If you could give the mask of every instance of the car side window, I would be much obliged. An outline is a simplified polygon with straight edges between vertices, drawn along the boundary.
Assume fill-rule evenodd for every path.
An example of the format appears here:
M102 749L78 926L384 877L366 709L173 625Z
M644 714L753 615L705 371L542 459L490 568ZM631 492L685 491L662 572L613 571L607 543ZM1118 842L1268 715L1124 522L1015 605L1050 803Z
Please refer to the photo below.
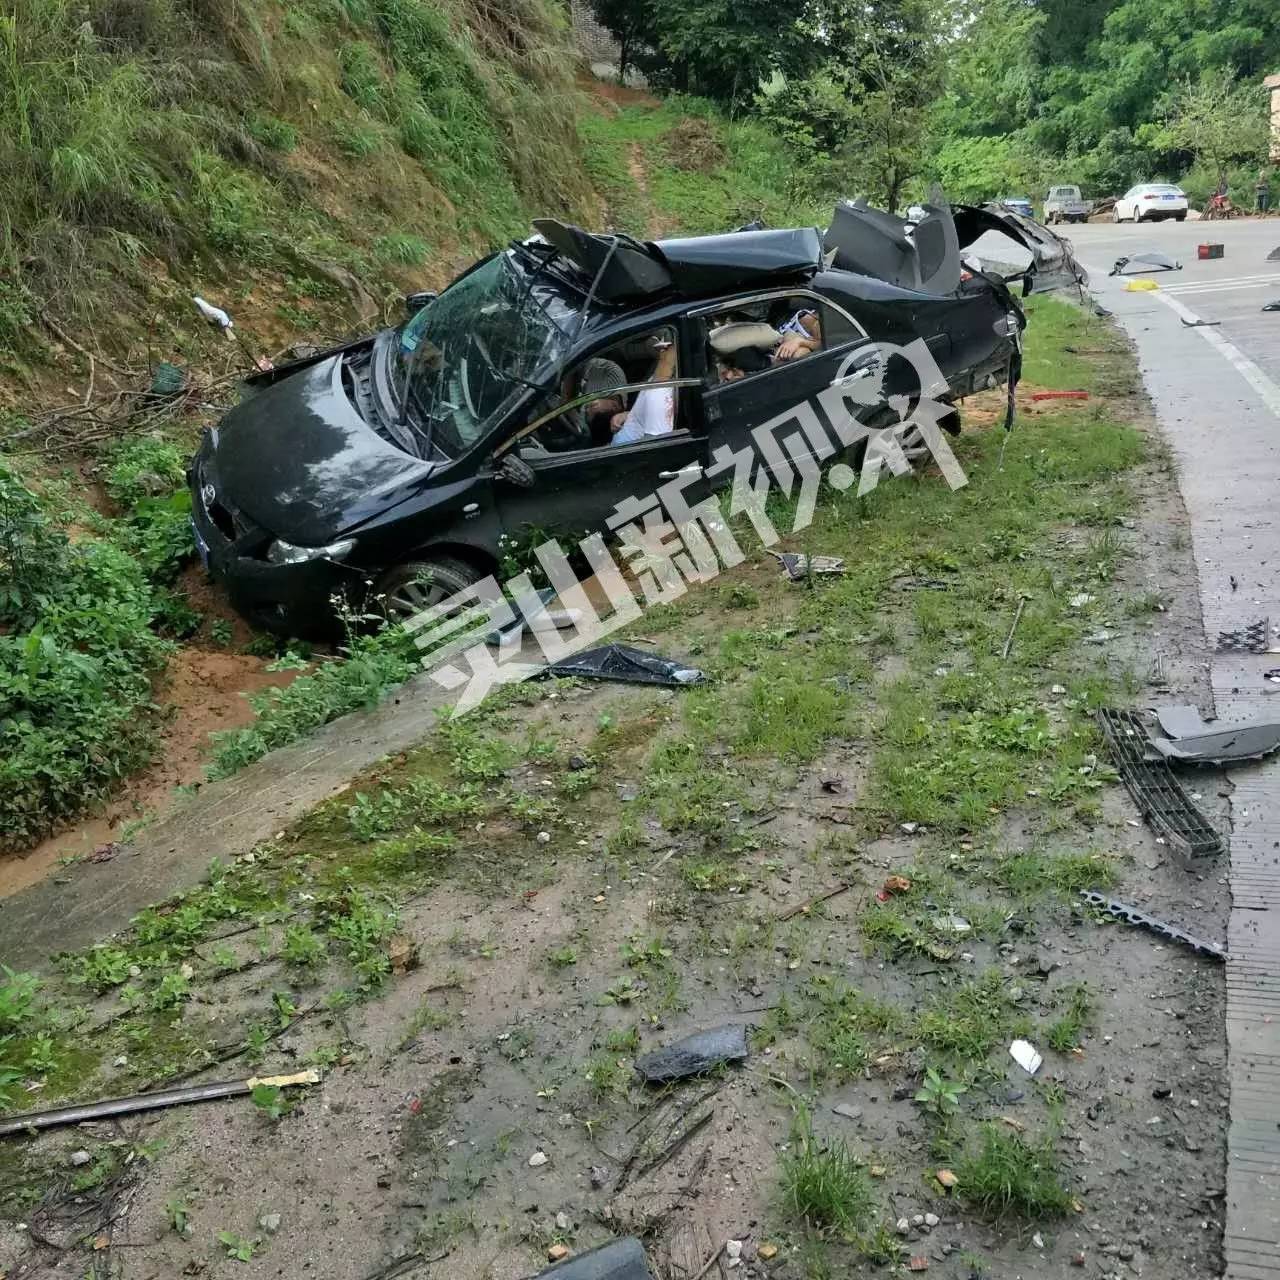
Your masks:
M709 381L731 381L752 376L783 363L809 359L830 346L848 340L849 322L821 301L807 294L745 301L701 317Z
M561 453L600 447L631 444L681 429L679 388L658 385L634 389L646 383L664 384L680 377L676 329L666 326L636 334L596 352L567 371L561 383L557 401L567 406L565 412L545 423L535 434L536 442L549 452Z

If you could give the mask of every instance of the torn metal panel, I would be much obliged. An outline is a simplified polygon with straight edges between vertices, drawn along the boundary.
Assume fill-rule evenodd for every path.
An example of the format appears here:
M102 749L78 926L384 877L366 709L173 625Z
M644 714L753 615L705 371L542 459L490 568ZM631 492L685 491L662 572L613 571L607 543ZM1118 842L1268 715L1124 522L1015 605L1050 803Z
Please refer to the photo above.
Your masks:
M1141 719L1134 712L1102 708L1097 712L1097 719L1112 758L1135 804L1148 824L1184 856L1196 858L1220 854L1224 848L1223 839L1188 796L1166 760L1155 754Z
M1280 300L1276 300L1263 305L1261 309L1264 312L1273 312L1280 311Z
M793 581L799 581L811 574L815 576L844 574L845 562L843 558L821 555L809 555L798 553L785 553L771 552L779 561L787 576Z
M548 667L548 673L555 676L599 679L647 685L680 686L703 683L706 679L705 673L698 669L624 644L610 644L585 651Z
M1022 279L1027 293L1087 285L1088 274L1075 258L1071 242L1031 219L994 203L982 207L959 205L953 207L953 217L961 252L988 232L1001 233L1031 254L1031 266L1017 273Z
M640 1057L635 1061L635 1068L648 1084L658 1084L702 1074L723 1064L745 1061L749 1054L745 1025L730 1024L721 1027L696 1033L673 1044Z
M1114 276L1122 274L1131 275L1137 270L1144 271L1174 271L1182 269L1182 264L1166 254L1156 251L1123 256L1117 259L1109 275Z
M1270 644L1270 630L1269 619L1265 617L1238 630L1226 632L1219 632L1214 652L1220 653L1233 652L1258 654L1267 652Z
M1133 906L1110 899L1098 891L1080 891L1079 897L1088 904L1126 923L1149 930L1171 940L1179 942L1193 950L1217 960L1226 960L1227 951L1223 946L1198 938L1171 924L1150 916Z

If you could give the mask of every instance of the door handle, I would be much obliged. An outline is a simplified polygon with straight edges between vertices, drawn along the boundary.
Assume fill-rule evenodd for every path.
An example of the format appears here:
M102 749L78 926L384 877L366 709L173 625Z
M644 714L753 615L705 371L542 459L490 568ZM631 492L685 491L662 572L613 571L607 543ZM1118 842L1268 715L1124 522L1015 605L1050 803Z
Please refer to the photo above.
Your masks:
M841 387L848 385L855 381L873 376L880 368L879 364L865 366L850 374L834 380L831 385Z
M703 469L700 465L694 464L678 470L666 470L658 472L658 478L666 480L674 479L684 475L691 475L700 473Z

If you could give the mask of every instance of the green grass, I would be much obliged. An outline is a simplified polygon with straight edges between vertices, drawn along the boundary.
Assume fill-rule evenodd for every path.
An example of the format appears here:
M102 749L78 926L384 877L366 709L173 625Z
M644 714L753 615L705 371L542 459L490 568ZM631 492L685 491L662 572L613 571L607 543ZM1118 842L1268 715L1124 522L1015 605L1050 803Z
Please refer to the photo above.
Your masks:
M1059 1053L1067 1053L1078 1046L1083 1032L1093 1021L1096 1008L1096 999L1090 987L1084 983L1076 982L1054 993L1053 998L1055 1008L1062 1008L1062 1012L1049 1026L1046 1033L1046 1039L1049 1046Z
M958 1179L957 1195L968 1205L994 1219L1013 1218L1036 1222L1063 1216L1071 1207L1071 1195L1062 1184L1059 1166L1051 1137L1034 1143L995 1124L982 1125L977 1141L954 1169Z
M867 1224L875 1205L869 1176L841 1140L819 1143L807 1126L800 1129L781 1159L781 1192L784 1211L801 1225L851 1236Z

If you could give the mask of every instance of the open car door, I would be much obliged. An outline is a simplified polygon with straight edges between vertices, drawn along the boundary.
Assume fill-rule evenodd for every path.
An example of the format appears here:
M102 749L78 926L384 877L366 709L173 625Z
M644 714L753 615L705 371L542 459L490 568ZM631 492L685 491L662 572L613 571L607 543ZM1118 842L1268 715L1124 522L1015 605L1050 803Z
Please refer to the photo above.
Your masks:
M1028 267L1004 275L1007 281L1023 279L1025 293L1039 292L1076 287L1087 283L1087 274L1075 259L1070 243L1043 225L1003 207L957 205L952 211L960 249L964 253L987 232L996 233L1014 242L1031 255Z

